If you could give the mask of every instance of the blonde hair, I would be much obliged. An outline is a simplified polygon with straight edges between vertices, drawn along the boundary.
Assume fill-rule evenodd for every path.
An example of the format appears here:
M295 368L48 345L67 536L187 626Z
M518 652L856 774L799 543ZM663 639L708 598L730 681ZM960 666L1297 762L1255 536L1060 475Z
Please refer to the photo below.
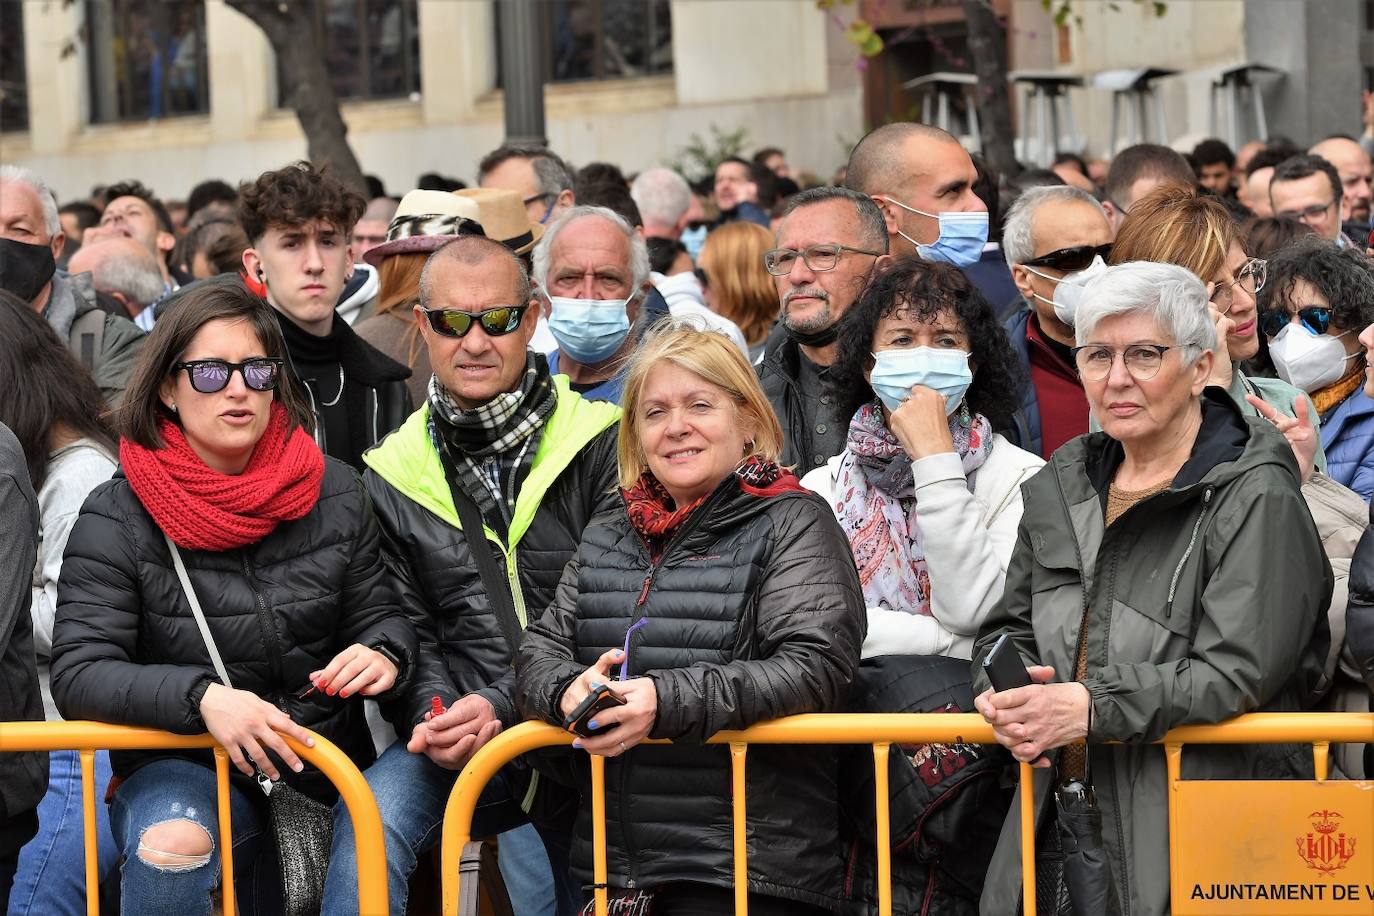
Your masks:
M627 489L633 486L648 469L640 442L640 420L637 410L649 375L660 362L669 362L697 375L726 392L734 403L743 423L754 427L748 453L775 462L783 449L781 427L761 387L756 374L736 345L722 334L702 329L693 322L667 319L659 322L648 332L631 357L622 396L623 413L619 429L618 460L620 487Z
M734 221L713 231L708 235L698 260L712 292L715 310L739 326L748 344L752 346L765 339L779 311L778 294L772 278L762 264L764 253L776 246L773 234L760 225L745 221Z
M1135 203L1130 209L1116 236L1111 255L1111 264L1122 264L1134 261L1148 261L1177 265L1190 271L1205 283L1213 280L1223 271L1232 244L1245 248L1235 223L1223 204L1215 198L1201 195L1192 187L1173 184L1156 189Z

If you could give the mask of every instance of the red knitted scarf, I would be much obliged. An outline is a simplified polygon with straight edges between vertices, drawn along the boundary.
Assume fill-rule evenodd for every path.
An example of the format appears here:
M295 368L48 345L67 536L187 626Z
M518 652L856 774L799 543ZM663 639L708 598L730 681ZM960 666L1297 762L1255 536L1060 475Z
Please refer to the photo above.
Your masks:
M193 451L180 427L164 418L158 428L166 445L153 451L121 438L120 453L121 466L134 491L157 525L181 548L221 552L261 541L283 521L301 518L316 505L324 470L324 457L310 436L299 427L288 435L286 411L277 403L273 403L268 425L243 473L227 476L208 467Z

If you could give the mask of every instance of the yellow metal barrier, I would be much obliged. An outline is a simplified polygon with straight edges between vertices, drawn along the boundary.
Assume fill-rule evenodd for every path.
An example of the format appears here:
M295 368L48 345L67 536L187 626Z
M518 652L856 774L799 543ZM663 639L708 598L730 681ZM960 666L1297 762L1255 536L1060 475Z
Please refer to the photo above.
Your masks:
M811 714L762 723L743 731L717 733L708 743L730 745L733 777L734 886L737 916L747 915L747 882L745 836L746 809L744 770L747 744L872 744L874 755L880 916L892 914L891 862L887 758L891 745L957 742L995 744L991 727L977 714ZM1326 763L1330 743L1374 743L1374 714L1316 713L1249 714L1218 725L1180 727L1163 738L1170 782L1170 827L1176 822L1181 750L1184 744L1313 743L1318 781L1328 785ZM481 749L461 772L446 807L441 850L444 916L459 916L460 856L471 839L471 823L478 797L489 780L508 762L530 750L572 743L573 735L550 725L526 722L498 736ZM607 913L604 775L605 758L591 756L595 912L600 916ZM1031 766L1020 764L1020 809L1023 913L1035 916L1034 796ZM1179 899L1178 830L1170 829L1171 891ZM1280 784L1287 793L1310 783L1287 781ZM1374 783L1344 784L1367 787L1374 812ZM1214 781L1208 787L1226 785L1228 781ZM1373 832L1367 844L1374 846Z
M157 730L78 721L51 722L0 722L0 752L74 750L79 752L82 773L87 907L88 916L98 916L98 877L94 767L94 755L97 750L213 749L218 787L218 815L223 881L223 916L233 916L236 912L233 883L232 835L228 789L230 765L227 753L207 734L186 737ZM384 916L388 908L385 850L380 815L374 798L360 771L336 745L312 732L315 744L311 748L283 735L290 747L304 761L316 767L338 790L352 818L356 839L360 912L369 916Z

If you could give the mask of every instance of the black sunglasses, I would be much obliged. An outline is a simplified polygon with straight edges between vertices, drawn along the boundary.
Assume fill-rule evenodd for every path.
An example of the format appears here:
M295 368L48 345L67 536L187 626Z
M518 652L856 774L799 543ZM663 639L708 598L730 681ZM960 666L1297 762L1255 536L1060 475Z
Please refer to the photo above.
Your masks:
M1023 262L1023 266L1046 267L1067 272L1081 271L1089 267L1097 255L1105 260L1109 259L1113 246L1109 243L1104 245L1096 246L1080 245L1057 250Z
M207 359L178 362L171 367L173 371L186 370L192 387L196 391L203 394L217 393L227 387L234 371L240 372L247 387L257 392L270 391L277 387L280 371L284 361L278 357L258 357L235 363L219 359Z
M1326 333L1330 326L1330 309L1326 307L1310 306L1298 309L1297 316L1301 324L1316 337ZM1259 318L1259 328L1268 337L1276 337L1291 320L1292 314L1283 309L1274 309L1262 313Z
M439 335L451 338L463 338L477 321L489 336L501 336L511 333L519 327L528 305L515 306L502 306L475 313L450 309L420 309L427 316L431 329Z

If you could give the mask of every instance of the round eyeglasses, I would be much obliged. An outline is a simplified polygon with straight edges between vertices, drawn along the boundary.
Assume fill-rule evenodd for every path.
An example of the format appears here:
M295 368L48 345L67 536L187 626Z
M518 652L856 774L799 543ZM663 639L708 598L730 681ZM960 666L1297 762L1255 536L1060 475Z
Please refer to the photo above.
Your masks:
M1071 352L1081 377L1090 381L1100 381L1108 377L1119 353L1126 370L1134 380L1142 382L1150 380L1158 374L1165 353L1174 347L1155 344L1133 344L1119 350L1102 345L1091 344L1072 348Z
M1267 277L1267 261L1252 257L1240 270L1232 281L1220 281L1215 284L1209 300L1223 314L1228 313L1234 305L1235 288L1238 287L1253 298L1263 287Z

